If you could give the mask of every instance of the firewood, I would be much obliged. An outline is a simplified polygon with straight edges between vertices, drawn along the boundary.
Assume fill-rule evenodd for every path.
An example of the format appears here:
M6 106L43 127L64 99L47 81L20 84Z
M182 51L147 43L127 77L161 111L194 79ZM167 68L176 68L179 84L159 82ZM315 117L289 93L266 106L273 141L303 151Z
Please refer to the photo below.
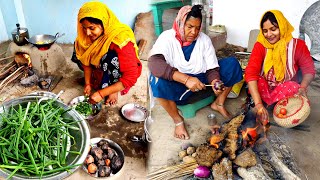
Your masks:
M7 77L0 83L0 90L1 90L0 92L1 94L4 88L5 87L11 82L15 80L23 74L26 67L22 66L21 66Z
M237 171L239 175L240 176L244 179L242 180L271 180L271 179L264 170L262 166L260 164L257 164L257 165L246 169L241 167L237 168Z
M9 57L0 58L0 62L1 62L8 59L15 57L13 56L7 56Z
M284 179L296 180L300 180L302 178L300 178L289 169L282 161L278 158L269 142L270 141L265 141L264 144L266 146L269 156L271 157L270 162L281 174Z

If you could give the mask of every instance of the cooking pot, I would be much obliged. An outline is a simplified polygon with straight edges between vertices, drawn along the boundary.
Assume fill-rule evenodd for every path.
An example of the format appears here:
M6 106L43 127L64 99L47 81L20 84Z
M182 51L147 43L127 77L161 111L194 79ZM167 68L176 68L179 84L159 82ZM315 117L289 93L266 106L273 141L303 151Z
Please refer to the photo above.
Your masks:
M19 46L21 46L29 43L28 42L27 40L25 39L30 37L29 36L28 29L26 28L21 28L19 22L17 25L16 23L17 29L13 30L11 34L12 34L13 41Z
M35 46L39 49L49 49L54 42L60 37L64 35L64 33L62 34L56 33L56 36L50 35L45 34L35 35L28 39L29 38L25 38L27 41Z

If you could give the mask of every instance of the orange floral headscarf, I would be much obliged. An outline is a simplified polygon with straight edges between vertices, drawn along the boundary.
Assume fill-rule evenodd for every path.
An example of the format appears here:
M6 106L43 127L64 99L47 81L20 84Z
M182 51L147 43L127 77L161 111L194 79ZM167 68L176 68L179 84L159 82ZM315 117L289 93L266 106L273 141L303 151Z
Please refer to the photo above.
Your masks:
M136 50L136 54L138 54L138 49L135 38L133 32L130 27L120 22L112 11L104 4L100 2L86 2L80 9L78 13L77 26L77 37L75 43L75 47L76 55L83 65L88 66L91 64L95 66L99 66L101 58L108 52L111 42L117 45L121 48L125 46L128 42L132 42L134 45ZM98 19L102 21L104 30L104 34L97 39L92 43L83 30L83 28L80 22L81 18L82 19L86 17L90 17Z
M278 26L280 30L280 40L274 44L270 44L264 36L262 32L262 29L260 27L260 32L257 38L257 41L261 43L268 50L267 53L264 64L264 74L268 74L269 70L273 67L274 68L275 76L277 81L282 81L285 77L286 68L287 56L287 44L291 41L292 37L292 33L294 30L293 26L288 21L279 10L270 10L275 16L278 23Z
M185 40L184 29L187 16L191 10L192 8L192 6L188 5L184 6L183 6L179 11L177 16L174 21L172 29L173 28L175 30L176 34L176 39L180 42L181 46L187 46L191 44L192 43L188 42ZM200 30L201 32L202 27L201 25ZM199 32L198 36L199 36L200 32Z

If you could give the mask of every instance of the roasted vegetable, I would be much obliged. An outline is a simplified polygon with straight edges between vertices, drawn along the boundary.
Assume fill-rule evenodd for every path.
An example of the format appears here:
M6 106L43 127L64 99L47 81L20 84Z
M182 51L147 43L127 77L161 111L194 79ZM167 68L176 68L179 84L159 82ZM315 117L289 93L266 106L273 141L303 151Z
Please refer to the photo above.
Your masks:
M101 148L97 147L93 147L91 150L90 154L95 158L96 156L98 159L98 160L102 159L103 151L102 152Z
M115 157L116 155L115 149L114 151L113 149L109 147L108 149L108 153L107 153L108 155L108 159L113 159L114 155Z
M88 165L88 169L87 167L89 173L92 174L96 173L97 169L97 166L93 163L92 163Z
M123 162L121 158L117 156L114 156L111 161L111 166L110 164L111 169L114 174L118 172L121 168L123 164Z
M85 161L85 164L88 165L94 162L94 160L93 156L92 156L88 154Z
M110 167L106 166L99 166L98 175L98 177L109 177L111 173L111 171Z
M103 139L101 140L97 143L97 147L102 147L103 145L107 145L108 147L109 144L107 140Z
M224 88L224 83L220 80L219 80L215 82L214 85L214 89L217 90L223 90Z

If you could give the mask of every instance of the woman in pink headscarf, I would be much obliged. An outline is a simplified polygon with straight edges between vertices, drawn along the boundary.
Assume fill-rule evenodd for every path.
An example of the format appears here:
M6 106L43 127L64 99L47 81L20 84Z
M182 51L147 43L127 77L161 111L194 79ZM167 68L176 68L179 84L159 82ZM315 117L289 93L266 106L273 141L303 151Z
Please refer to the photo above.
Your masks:
M159 36L150 53L148 65L151 72L150 81L150 85L152 90L153 96L157 98L162 106L166 110L173 120L175 127L174 136L180 139L190 139L184 124L184 118L178 113L177 105L189 104L191 99L199 98L197 100L205 97L198 94L204 94L204 92L210 96L214 93L217 97L215 101L210 105L212 109L219 112L226 118L230 117L229 112L225 109L224 104L226 98L234 84L242 80L242 70L238 61L234 58L228 58L218 61L210 38L205 34L201 32L202 13L201 15L202 5L197 5L193 6L185 6L181 8L174 22L172 29L165 31ZM226 87L222 90L216 90L212 88L205 88L205 84L212 84L221 79ZM189 92L185 94L186 90L190 90Z

